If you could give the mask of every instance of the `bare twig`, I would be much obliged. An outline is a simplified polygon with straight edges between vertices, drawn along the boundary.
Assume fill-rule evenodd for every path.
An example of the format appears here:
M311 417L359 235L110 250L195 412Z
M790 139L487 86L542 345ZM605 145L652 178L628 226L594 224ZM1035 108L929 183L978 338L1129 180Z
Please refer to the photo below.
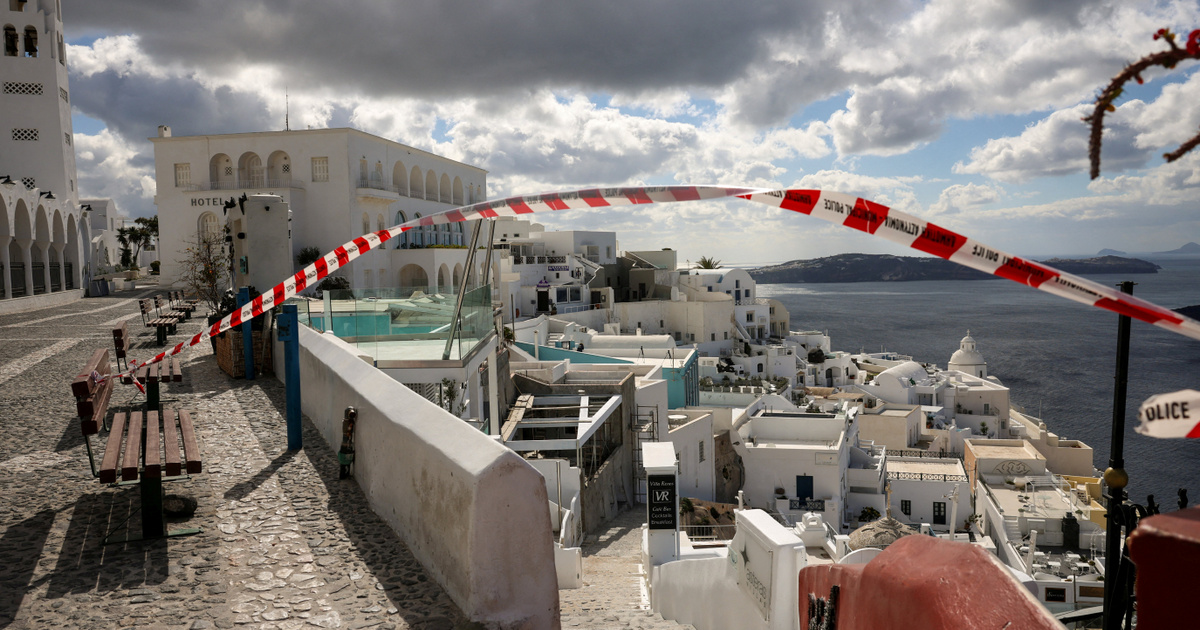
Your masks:
M1129 65L1111 80L1109 84L1097 98L1093 113L1083 119L1092 126L1089 141L1090 179L1096 179L1100 173L1100 160L1104 115L1110 111L1115 111L1114 101L1123 93L1124 85L1133 78L1142 83L1141 73L1150 68L1156 66L1172 69L1181 61L1188 59L1200 59L1200 48L1196 44L1200 30L1194 31L1189 35L1187 49L1179 48L1174 41L1175 35L1163 28L1155 35L1155 39L1162 38L1170 46L1169 50L1151 54ZM1200 133L1182 145L1174 152L1163 155L1168 162L1172 162L1200 144Z

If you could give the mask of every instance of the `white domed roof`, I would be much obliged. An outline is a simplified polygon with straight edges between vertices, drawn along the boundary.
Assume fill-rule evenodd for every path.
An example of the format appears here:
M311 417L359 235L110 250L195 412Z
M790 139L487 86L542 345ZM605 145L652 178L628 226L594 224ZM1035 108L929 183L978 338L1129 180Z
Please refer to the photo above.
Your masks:
M956 369L956 366L982 366L987 364L982 356L976 349L976 342L967 330L967 335L960 342L960 349L954 352L951 357L948 366L951 369Z
M984 365L986 362L980 353L974 350L969 350L961 349L954 352L949 363L952 365Z

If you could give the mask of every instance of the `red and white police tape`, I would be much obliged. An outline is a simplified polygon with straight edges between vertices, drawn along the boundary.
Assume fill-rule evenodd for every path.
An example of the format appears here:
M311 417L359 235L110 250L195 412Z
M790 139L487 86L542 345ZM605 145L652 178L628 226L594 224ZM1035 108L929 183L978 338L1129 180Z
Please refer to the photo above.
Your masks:
M1171 310L1040 263L1017 257L909 214L852 195L811 189L763 189L714 186L664 186L650 187L594 188L511 197L463 206L413 220L356 238L331 252L204 331L143 363L131 362L129 372L172 355L265 312L390 239L412 228L503 216L519 216L536 212L720 199L734 197L804 214L871 234L956 263L1018 282L1084 304L1099 307L1200 340L1200 323Z
M1183 390L1177 392L1155 395L1146 400L1141 406L1139 413L1140 423L1136 429L1138 433L1149 436L1164 438L1200 438L1200 392L1193 390Z

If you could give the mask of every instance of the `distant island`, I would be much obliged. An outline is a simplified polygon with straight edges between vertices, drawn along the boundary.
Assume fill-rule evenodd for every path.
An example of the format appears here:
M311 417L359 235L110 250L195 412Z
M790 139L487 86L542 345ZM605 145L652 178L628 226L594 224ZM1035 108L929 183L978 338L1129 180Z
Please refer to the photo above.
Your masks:
M860 254L856 253L806 260L795 260L780 264L749 270L749 274L759 283L816 283L936 280L984 280L998 277L938 258L897 256L882 254ZM1156 273L1160 266L1147 261L1113 256L1105 256L1091 259L1052 259L1043 262L1064 271L1077 274L1132 273Z
M1176 258L1191 258L1200 256L1200 244L1193 242L1189 242L1174 250L1141 253L1137 255L1151 257ZM1124 251L1106 248L1098 252L1097 256L1130 256L1130 254Z
M1046 264L1066 272L1076 274L1113 274L1117 273L1130 274L1157 273L1161 266L1151 262L1139 259L1110 255L1082 259L1074 259L1054 258L1042 261Z
M1200 305L1193 305L1191 306L1187 306L1174 309L1175 311L1193 319L1200 319Z

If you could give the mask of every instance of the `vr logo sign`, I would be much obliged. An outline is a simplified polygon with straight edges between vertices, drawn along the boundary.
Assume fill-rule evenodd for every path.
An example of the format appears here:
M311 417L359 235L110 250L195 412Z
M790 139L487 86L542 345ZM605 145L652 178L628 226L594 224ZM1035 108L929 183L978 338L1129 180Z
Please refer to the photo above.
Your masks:
M677 529L676 491L676 479L674 475L649 475L647 479L648 503L648 523L649 529Z

